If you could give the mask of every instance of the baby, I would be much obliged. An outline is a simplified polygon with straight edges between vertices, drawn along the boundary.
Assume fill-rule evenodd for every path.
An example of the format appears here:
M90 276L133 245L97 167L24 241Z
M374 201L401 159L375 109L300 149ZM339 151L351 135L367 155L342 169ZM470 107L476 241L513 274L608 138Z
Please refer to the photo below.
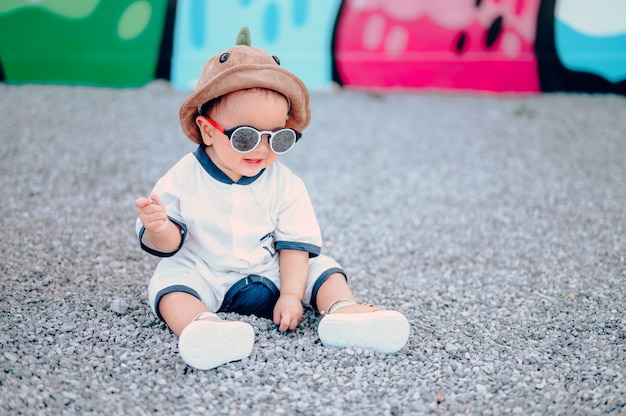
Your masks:
M303 81L280 66L278 58L250 45L249 30L244 27L238 35L236 46L213 57L205 64L195 90L179 109L182 131L199 147L179 161L158 181L149 197L138 198L135 202L138 211L137 230L141 246L148 253L162 257L149 284L149 303L154 312L179 338L179 354L188 365L201 369L211 369L228 362L243 359L251 353L254 342L254 329L247 323L222 319L215 313L226 312L255 315L273 320L279 331L295 330L303 317L303 302L322 315L317 331L323 344L334 347L358 347L384 353L396 352L407 343L410 325L401 313L356 303L340 264L321 253L321 232L307 191L302 181L277 159L293 148L310 120L309 95Z

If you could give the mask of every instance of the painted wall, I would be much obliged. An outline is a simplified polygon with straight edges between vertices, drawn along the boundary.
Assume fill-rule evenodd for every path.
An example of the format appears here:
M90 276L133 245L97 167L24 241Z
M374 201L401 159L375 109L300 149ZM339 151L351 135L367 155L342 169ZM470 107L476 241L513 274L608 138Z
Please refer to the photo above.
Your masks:
M347 87L384 90L399 89L533 93L544 91L570 91L626 93L626 2L622 0L225 0L0 0L0 80L13 83L38 82L99 85L124 87L142 85L155 78L168 78L177 89L193 89L204 61L212 55L231 46L240 27L246 24L251 29L253 45L264 48L280 58L282 66L298 74L312 91L327 89L335 82Z
M496 91L539 92L537 62L533 48L540 0L516 1L486 0L482 1L374 0L367 1L347 0L339 17L335 49L337 69L341 80L346 84L363 87L374 86L385 88L431 88Z
M0 0L0 59L1 75L9 82L36 82L131 86L144 84L154 77L163 31L167 0L141 0L135 1L117 0Z
M245 25L250 28L253 46L260 47L279 57L282 66L300 76L310 89L320 89L327 88L332 80L332 60L331 47L333 28L339 8L341 0L295 0L283 1L261 0L179 0L177 4L171 79L175 87L192 89L195 85L201 69L205 61L219 51L232 47L239 28Z

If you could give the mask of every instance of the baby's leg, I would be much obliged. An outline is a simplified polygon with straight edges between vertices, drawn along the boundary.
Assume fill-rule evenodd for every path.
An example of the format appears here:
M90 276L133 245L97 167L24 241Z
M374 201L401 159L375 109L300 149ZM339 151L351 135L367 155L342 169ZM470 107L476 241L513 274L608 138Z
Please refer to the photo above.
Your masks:
M184 361L189 365L200 369L209 369L214 368L225 363L242 359L250 355L254 341L254 332L252 327L247 323L223 320L209 311L207 307L196 297L184 292L171 292L161 298L158 306L159 312L172 331L179 336L179 352Z
M328 310L331 304L341 299L346 300L350 300L356 303L354 296L346 281L346 277L340 273L334 273L324 282L317 292L316 301L316 305L319 311L324 311Z
M357 304L353 295L347 284L344 275L335 272L320 287L317 293L316 302L318 309L323 316L318 328L319 337L325 345L337 347L358 347L372 350L383 353L395 352L402 348L407 342L410 330L409 323L401 313L394 311L383 310L367 304Z
M163 296L159 302L158 308L161 315L171 330L179 337L184 328L197 316L203 312L209 312L208 308L196 297L188 293L182 292L172 292Z

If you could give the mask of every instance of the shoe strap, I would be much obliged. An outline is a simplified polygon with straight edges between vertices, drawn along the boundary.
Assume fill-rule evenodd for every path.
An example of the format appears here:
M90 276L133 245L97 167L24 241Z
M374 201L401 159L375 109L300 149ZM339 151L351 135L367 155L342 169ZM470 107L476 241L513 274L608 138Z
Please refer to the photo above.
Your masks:
M192 323L194 321L201 320L205 320L213 318L220 318L215 313L209 312L201 312L192 319Z
M354 305L356 304L356 302L350 299L337 299L330 304L327 310L320 311L320 315L323 317L336 311L344 307Z

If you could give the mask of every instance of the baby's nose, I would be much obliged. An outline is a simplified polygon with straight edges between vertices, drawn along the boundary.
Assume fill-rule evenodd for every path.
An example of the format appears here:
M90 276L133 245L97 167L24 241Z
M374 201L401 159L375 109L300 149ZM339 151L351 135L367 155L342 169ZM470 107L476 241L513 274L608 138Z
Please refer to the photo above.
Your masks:
M258 148L262 148L262 150L266 151L271 150L269 143L270 135L268 134L263 134L261 137L261 141L259 144Z

